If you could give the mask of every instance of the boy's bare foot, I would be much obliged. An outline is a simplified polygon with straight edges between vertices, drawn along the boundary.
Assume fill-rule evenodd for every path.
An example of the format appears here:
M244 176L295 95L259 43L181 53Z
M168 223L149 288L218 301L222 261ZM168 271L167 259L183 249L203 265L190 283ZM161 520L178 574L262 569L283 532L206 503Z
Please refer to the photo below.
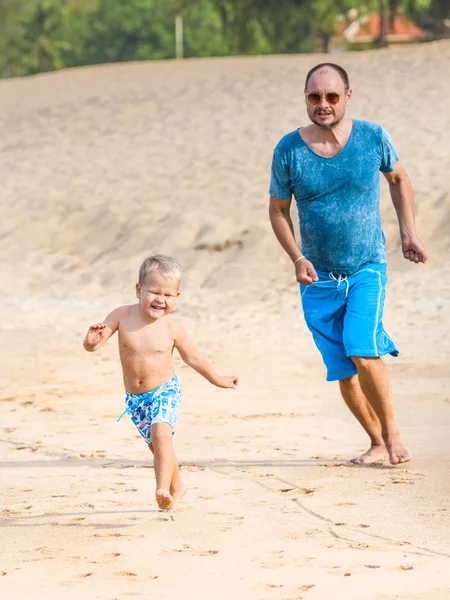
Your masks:
M351 459L349 462L356 465L367 465L384 462L388 457L388 453L385 445L373 444L368 451L358 457Z
M387 450L389 454L390 463L394 465L407 463L412 459L408 450L402 443L398 435L390 437L385 436L385 442Z
M169 491L161 489L156 490L156 500L158 505L161 510L167 510L172 507L171 506L173 502L173 498Z
M175 511L178 507L182 498L186 493L187 491L187 487L183 484L182 483L180 488L176 489L171 488L171 492L173 500L169 510L171 513Z

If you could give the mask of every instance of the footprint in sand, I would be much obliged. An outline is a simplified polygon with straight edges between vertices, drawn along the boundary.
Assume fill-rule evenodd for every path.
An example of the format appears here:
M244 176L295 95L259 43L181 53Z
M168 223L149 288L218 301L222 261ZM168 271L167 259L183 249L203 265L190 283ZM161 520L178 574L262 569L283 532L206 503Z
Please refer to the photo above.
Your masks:
M39 552L42 554L50 554L55 555L60 553L64 551L62 548L40 547L34 550L34 552Z
M294 487L292 488L282 488L278 490L279 492L283 493L287 493L293 491L300 492L301 494L308 495L312 494L316 491L315 489L303 488L298 488Z
M209 556L213 555L218 554L218 551L216 550L196 549L184 543L182 548L166 551L170 554L175 553L186 553L192 556Z
M113 573L118 576L136 577L138 575L135 573L124 571L120 571L118 572Z
M14 448L18 451L25 450L32 450L30 451L35 452L39 449L39 445L32 446L28 446L24 445L25 446L16 446L16 448Z
M301 591L307 591L315 587L317 585L315 584L311 584L307 585L303 585L298 588Z

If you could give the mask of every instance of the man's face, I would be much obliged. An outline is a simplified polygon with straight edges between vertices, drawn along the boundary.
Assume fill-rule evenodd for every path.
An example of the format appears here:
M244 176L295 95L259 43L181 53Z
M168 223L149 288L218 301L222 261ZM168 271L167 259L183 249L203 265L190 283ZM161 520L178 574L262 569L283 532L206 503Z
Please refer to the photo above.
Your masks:
M311 121L322 129L331 130L342 121L345 115L346 107L353 91L345 89L345 85L338 72L331 68L324 67L313 73L308 82L305 94L308 115Z

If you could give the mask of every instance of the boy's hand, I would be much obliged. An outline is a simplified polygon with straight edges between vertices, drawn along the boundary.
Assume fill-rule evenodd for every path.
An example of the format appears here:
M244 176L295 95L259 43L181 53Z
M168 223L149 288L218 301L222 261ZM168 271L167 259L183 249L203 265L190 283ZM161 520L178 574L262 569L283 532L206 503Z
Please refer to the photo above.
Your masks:
M93 347L97 346L103 339L106 332L105 329L107 324L101 323L90 326L85 338L85 342L88 346Z
M222 376L219 381L217 385L222 388L228 388L233 389L237 387L239 383L239 378L235 376Z

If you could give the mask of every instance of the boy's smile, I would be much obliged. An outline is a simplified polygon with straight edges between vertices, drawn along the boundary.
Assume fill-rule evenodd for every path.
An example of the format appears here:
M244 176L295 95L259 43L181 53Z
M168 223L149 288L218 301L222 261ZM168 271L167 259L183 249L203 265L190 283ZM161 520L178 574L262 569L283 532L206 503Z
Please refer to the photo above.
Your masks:
M169 313L173 310L176 300L179 295L179 279L171 274L164 274L154 270L149 274L144 282L136 285L136 293L142 313L151 320L155 320Z

